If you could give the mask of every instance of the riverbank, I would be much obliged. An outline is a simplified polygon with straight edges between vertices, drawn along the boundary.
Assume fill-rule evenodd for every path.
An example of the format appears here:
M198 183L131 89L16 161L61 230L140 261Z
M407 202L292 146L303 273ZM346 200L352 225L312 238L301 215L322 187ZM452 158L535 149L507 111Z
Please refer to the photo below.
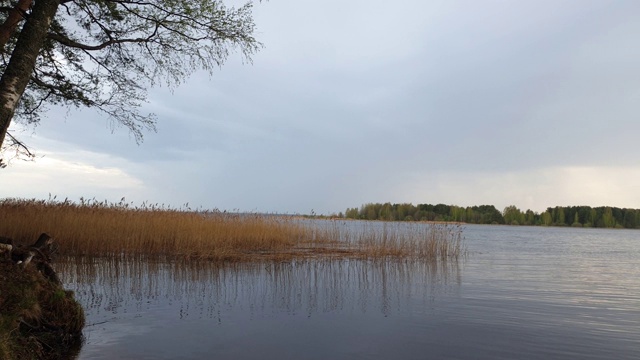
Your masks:
M20 359L48 359L71 358L78 352L82 343L82 331L85 320L83 309L74 298L73 292L67 291L58 283L45 276L37 270L35 266L29 266L23 267L8 259L0 259L0 358L5 360Z

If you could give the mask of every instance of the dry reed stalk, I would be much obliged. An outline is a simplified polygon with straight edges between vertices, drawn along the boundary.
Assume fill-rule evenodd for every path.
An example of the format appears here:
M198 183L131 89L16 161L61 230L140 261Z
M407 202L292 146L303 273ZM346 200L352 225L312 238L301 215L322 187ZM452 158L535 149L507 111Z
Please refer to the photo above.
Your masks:
M409 257L430 259L456 257L461 254L461 229L442 224L412 228L409 232L384 227L382 231L371 229L356 234L337 222L328 222L329 226L320 227L312 222L306 222L291 218L252 214L232 214L216 211L194 211L187 209L180 210L145 204L135 207L122 202L117 204L81 199L80 203L37 200L5 199L0 201L0 235L10 237L22 243L30 243L43 230L55 236L61 254L108 257L167 258L198 258L220 260L250 260L260 258L283 260L295 257L328 256L371 258L394 257Z

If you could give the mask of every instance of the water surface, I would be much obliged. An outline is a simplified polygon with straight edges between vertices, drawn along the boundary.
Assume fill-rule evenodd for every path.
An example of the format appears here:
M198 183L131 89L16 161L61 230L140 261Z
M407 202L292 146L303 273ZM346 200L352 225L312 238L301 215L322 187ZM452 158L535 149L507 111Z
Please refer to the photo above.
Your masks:
M252 359L279 358L432 359L640 359L640 231L468 225L464 230L469 256L464 260L433 263L409 261L312 260L246 265L123 263L86 262L61 266L61 276L85 307L87 314L86 343L80 355L80 359ZM402 223L385 225L401 231ZM346 222L339 226L360 227ZM386 226L380 222L368 226Z

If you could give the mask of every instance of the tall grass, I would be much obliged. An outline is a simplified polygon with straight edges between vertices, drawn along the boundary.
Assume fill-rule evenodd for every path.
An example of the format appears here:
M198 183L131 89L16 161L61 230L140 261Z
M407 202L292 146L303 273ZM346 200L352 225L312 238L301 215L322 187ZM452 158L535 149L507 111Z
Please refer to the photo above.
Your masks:
M112 203L81 199L79 203L69 201L5 199L0 201L0 235L10 237L22 244L32 244L41 232L46 232L54 237L62 255L137 258L200 258L218 260L251 260L261 258L285 258L320 256L365 257L402 257L435 258L457 257L464 252L461 246L461 229L444 224L418 227L410 231L389 230L385 227L382 231L371 229L355 233L336 221L314 222L287 217L253 214L233 214L216 211L195 211L188 208L176 209L146 204L135 206L124 202Z

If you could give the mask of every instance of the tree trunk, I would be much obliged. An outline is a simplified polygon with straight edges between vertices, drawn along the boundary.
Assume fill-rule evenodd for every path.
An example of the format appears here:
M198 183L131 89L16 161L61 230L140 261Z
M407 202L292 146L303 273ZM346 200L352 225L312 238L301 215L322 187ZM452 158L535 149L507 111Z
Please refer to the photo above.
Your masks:
M32 0L19 0L17 4L13 9L9 10L7 18L4 23L0 27L0 51L4 51L6 44L15 30L17 26L20 22L24 20L25 16L31 5Z
M60 4L60 0L39 0L34 3L33 10L29 16L19 36L9 62L0 80L0 147L3 142L19 101L28 84L36 62L37 57L47 35L52 20Z

